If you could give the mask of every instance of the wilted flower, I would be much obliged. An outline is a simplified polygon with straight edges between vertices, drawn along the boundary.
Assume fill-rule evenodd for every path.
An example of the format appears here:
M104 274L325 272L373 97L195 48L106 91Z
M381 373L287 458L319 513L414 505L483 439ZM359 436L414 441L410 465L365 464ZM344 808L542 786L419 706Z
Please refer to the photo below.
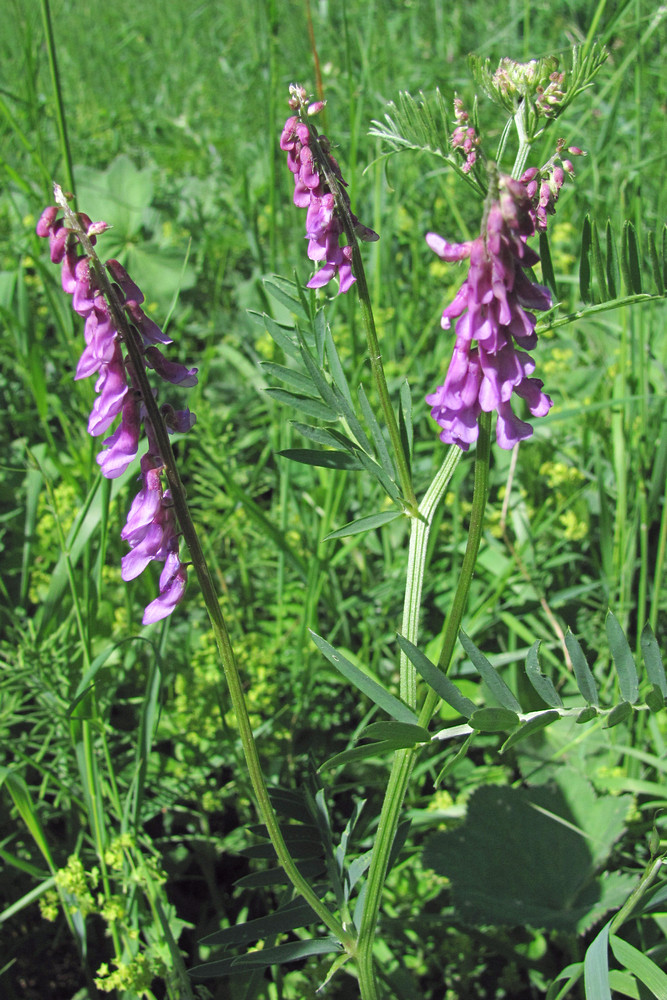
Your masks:
M139 575L150 561L157 560L166 563L160 578L159 597L146 608L143 620L145 625L167 616L183 596L186 580L186 567L179 560L179 532L168 489L163 489L164 466L129 359L123 354L123 339L113 315L124 314L140 345L145 366L154 370L164 380L180 386L196 385L196 370L167 360L155 345L172 343L140 307L145 297L118 261L108 260L105 266L111 284L106 289L100 288L92 258L82 252L78 234L67 227L56 206L50 206L42 214L36 228L38 236L49 238L52 262L62 264L62 287L72 298L73 310L85 318L84 336L86 344L76 369L75 380L97 374L96 397L88 423L88 432L94 436L102 435L120 415L117 429L103 441L104 448L97 457L103 476L112 479L121 475L138 454L142 425L148 441L148 450L141 460L142 488L131 506L126 525L121 534L133 550L122 559L122 579L129 580ZM175 411L167 405L163 410L168 430L187 431L196 419L189 411ZM78 220L91 243L107 227L106 223L92 223L87 215L79 212ZM106 295L110 286L115 299L112 309Z
M324 263L307 284L310 289L325 286L336 274L339 279L339 294L348 291L356 280L351 270L352 246L340 246L340 237L345 231L336 207L335 193L330 189L313 152L313 133L301 116L316 114L323 106L323 102L317 102L307 107L305 89L294 84L290 88L290 107L299 112L288 119L281 134L280 148L287 153L287 163L295 181L294 204L307 209L306 223L307 253L311 260ZM317 139L318 150L326 159L329 167L337 182L338 195L345 200L357 238L366 241L373 241L379 238L374 231L362 225L350 209L349 197L345 191L346 185L337 162L330 152L328 140L321 134Z
M540 260L525 240L535 232L530 199L524 185L508 177L500 177L500 196L489 208L484 232L475 240L460 244L450 244L433 232L426 235L427 244L444 260L450 262L470 259L468 277L450 305L443 311L441 326L449 330L453 318L457 317L455 347L444 384L425 399L432 406L431 414L441 428L440 439L466 450L478 437L478 418L481 412L498 411L496 435L499 446L508 449L533 434L531 425L515 416L509 400L514 392L524 398L532 416L544 416L552 406L550 398L541 391L544 383L531 376L536 364L527 352L536 346L534 309L545 310L551 307L551 296L547 289L531 282L523 270Z

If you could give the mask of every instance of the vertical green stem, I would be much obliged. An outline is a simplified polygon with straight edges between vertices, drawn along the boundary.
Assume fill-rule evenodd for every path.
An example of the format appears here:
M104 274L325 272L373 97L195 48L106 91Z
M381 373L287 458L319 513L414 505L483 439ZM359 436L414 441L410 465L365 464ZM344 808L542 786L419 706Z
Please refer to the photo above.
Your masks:
M55 100L55 108L67 187L71 193L75 194L75 186L73 173L71 151L68 137L66 120L58 67L55 42L51 20L49 0L41 0L42 16L51 77Z
M382 892L387 872L388 862L410 777L418 752L418 747L396 751L383 805L372 853L358 943L359 980L362 1000L377 1000L377 990L373 969L372 951ZM475 467L475 484L467 547L451 611L448 618L440 666L446 657L449 663L461 622L480 541L488 486L491 414L483 413L480 418ZM419 517L414 520L411 538L410 557L404 611L403 634L414 643L416 639L427 542L432 518L461 454L454 445L443 466L433 481L419 509ZM416 680L413 667L406 661L401 668L401 694L411 699L409 704L416 704ZM420 714L419 725L428 726L438 700L429 690Z

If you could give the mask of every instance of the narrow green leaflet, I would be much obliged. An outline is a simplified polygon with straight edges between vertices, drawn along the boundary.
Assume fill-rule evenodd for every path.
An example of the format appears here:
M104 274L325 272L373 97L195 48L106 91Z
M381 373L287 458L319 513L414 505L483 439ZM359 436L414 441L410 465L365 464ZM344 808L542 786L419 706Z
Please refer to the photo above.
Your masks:
M270 362L261 362L261 368L271 376L286 384L299 393L313 396L316 390L315 384L309 377L298 371L281 365Z
M426 728L410 724L393 721L380 721L371 724L362 731L359 738L369 738L383 740L406 740L408 745L430 742L432 736Z
M512 692L488 660L475 645L469 637L461 629L459 636L462 645L477 671L481 676L494 696L502 707L512 713L521 714L521 707Z
M226 958L196 966L191 971L194 979L216 978L236 972L241 972L294 961L313 955L327 954L341 951L341 945L332 937L330 938L288 942L274 947L252 952L244 956Z
M611 949L617 961L637 977L651 992L657 1000L667 1000L667 975L646 955L630 944L615 935L611 935L610 940Z
M588 704L598 706L599 700L596 682L586 660L580 645L572 632L568 629L565 638L565 643L570 656L579 690Z
M665 287L661 264L658 256L655 235L651 230L648 234L648 250L650 263L654 282L658 295L665 295Z
M638 674L633 656L626 638L616 617L609 610L605 622L605 627L609 644L618 678L621 694L624 700L633 704L637 701L639 695Z
M559 708L563 707L563 703L552 682L541 670L539 662L538 652L540 643L536 641L527 654L525 668L528 679L535 690L542 700L552 708Z
M325 640L311 630L309 630L315 644L334 667L379 707L388 714L400 722L417 725L418 721L416 714L410 708L380 685L377 681L365 674Z
M342 765L342 764L376 757L386 756L398 750L412 748L415 740L406 738L393 740L380 740L350 748L335 755L318 767L318 772Z
M590 261L591 239L591 225L589 216L586 215L583 225L581 237L581 249L579 273L579 280L580 296L583 302L588 304L591 300L591 276Z
M400 634L397 637L399 645L410 661L433 690L456 711L465 718L469 718L476 709L475 703L462 694L451 680L412 643Z
M279 302L284 305L299 318L306 322L310 322L310 317L305 309L297 287L295 283L281 276L275 275L272 278L263 280L264 286L268 293Z
M608 294L604 264L596 222L593 220L591 224L591 244L593 268L600 295L601 301L605 301L609 298Z
M380 464L390 478L395 479L396 473L393 461L390 457L384 437L377 419L369 402L362 384L360 383L358 389L358 398L362 414L370 430L373 441Z
M346 452L336 451L328 451L305 449L286 449L279 452L280 456L300 463L318 467L351 470L359 471L362 467L356 458Z
M647 674L651 683L661 691L663 697L667 698L667 679L658 644L650 625L647 623L642 632L640 642L643 659Z
M608 949L610 921L600 931L587 950L584 961L584 979L586 1000L612 1000L609 984Z
M338 417L337 413L319 400L277 388L267 388L265 393L280 402L306 414L311 417L327 422L333 423L337 421Z
M609 713L604 722L604 728L611 728L627 720L632 714L632 706L628 701L623 701L614 707Z
M620 288L620 278L617 247L614 235L611 227L611 223L608 219L606 226L605 234L606 242L606 273L607 285L611 299L618 297Z
M221 929L203 938L199 943L207 946L218 945L246 944L252 941L261 939L272 934L283 933L318 921L317 917L309 905L298 899L289 903L267 916L250 920L244 923Z
M366 516L350 522L346 524L325 536L324 541L335 538L339 538L361 533L379 527L403 516L402 511L391 510L371 515Z
M631 221L627 220L624 224L623 231L622 264L623 274L628 294L638 294L642 292L641 268L640 266L636 231Z
M539 232L539 250L542 273L545 282L553 292L555 298L558 298L556 283L550 251L549 241L546 232Z
M249 315L256 324L264 327L275 342L287 356L291 357L295 360L300 360L300 353L298 344L292 339L293 327L280 324L267 314L249 310Z
M518 742L540 731L550 725L561 717L559 712L553 709L541 713L528 721L520 725L519 728L514 730L508 738L502 745L500 749L500 753L504 753Z
M325 345L327 358L331 375L334 383L347 402L350 408L354 408L351 393L349 387L331 332L330 328L327 323L325 338Z
M505 732L515 730L520 724L520 720L518 714L505 708L486 707L476 710L470 718L469 723L473 729L483 732Z

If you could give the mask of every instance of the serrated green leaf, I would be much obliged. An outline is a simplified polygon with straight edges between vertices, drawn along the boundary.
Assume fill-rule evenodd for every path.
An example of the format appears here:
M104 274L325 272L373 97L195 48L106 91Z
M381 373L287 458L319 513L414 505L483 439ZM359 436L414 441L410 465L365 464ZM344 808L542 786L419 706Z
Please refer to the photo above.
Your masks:
M501 754L505 752L520 741L540 731L550 725L561 717L559 712L552 709L544 712L522 724L514 731L502 745L500 749Z
M503 732L515 730L520 724L519 716L516 713L504 708L487 707L475 710L469 720L469 724L473 729L484 732Z
M618 297L620 286L620 278L617 247L612 229L610 220L607 220L605 235L606 241L606 277L609 294L612 299Z
M596 708L592 706L589 706L580 712L576 719L576 724L585 724L598 716L598 712Z
M421 726L393 721L379 721L371 724L361 732L359 738L383 740L405 740L407 745L430 742L431 738L429 731Z
M628 701L623 701L617 705L609 712L603 724L603 728L611 728L626 721L632 714L632 706Z
M233 944L246 944L254 940L258 940L270 935L283 933L320 921L309 905L301 899L292 901L274 912L266 916L249 920L244 923L221 929L201 939L199 943L206 946L221 945L226 947Z
M363 467L356 458L346 452L336 451L328 451L305 449L286 449L277 453L281 456L300 463L318 467L358 471Z
M552 291L555 299L558 298L555 275L553 270L553 266L548 237L546 232L539 232L539 252L541 263L542 275L545 283Z
M611 935L609 940L614 957L650 990L656 1000L667 1000L667 976L649 957L627 942L615 935Z
M541 699L548 705L553 708L559 708L563 707L563 703L552 682L541 670L538 655L540 642L538 641L533 644L528 653L526 659L526 674L531 684Z
M477 671L483 679L493 695L504 709L516 714L521 714L521 707L514 695L488 660L467 635L461 630L459 634L459 638L463 647Z
M606 923L587 950L584 961L584 979L586 1000L612 1000L609 986L608 945L610 924Z
M433 690L457 712L466 718L470 717L476 709L475 704L460 692L453 682L412 643L399 633L397 640L402 650L420 674Z
M605 622L605 628L616 671L619 679L619 687L624 700L633 704L637 701L639 688L637 670L633 656L626 638L616 617L609 610Z
M658 644L651 627L648 622L642 631L640 642L641 651L647 675L653 686L658 688L662 695L667 699L667 679Z
M265 393L278 401L310 416L328 423L333 423L337 421L338 417L337 413L317 399L299 395L279 388L266 388Z
M587 702L591 705L599 706L599 700L596 682L586 660L580 645L572 632L568 628L565 638L565 643L571 659L579 691Z
M315 644L334 667L348 680L352 683L384 711L398 721L416 725L418 721L415 712L384 688L375 680L364 673L324 639L309 629L311 636Z
M653 232L649 230L648 237L648 251L652 272L653 278L657 293L664 296L665 290L665 285L662 271L662 267L658 257L655 236Z
M263 371L294 389L300 394L309 395L313 395L316 389L312 379L300 372L284 366L270 362L261 362L261 367Z
M352 521L325 536L324 541L336 538L345 537L374 529L399 518L403 516L401 511L392 510L366 516Z
M580 265L579 272L579 285L581 298L584 303L588 303L592 301L591 296L591 276L590 261L591 239L591 225L589 216L585 215L581 237Z

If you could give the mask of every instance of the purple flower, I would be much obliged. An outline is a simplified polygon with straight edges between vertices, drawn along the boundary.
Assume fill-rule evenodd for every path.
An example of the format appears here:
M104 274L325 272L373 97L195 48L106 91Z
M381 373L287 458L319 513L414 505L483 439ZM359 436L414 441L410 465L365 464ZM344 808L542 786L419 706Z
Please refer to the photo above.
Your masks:
M130 545L130 551L122 560L122 578L127 581L139 575L152 560L166 564L160 578L159 597L147 607L143 620L145 625L166 617L181 599L185 589L188 569L179 559L179 532L169 490L163 488L164 464L130 362L123 354L123 338L113 318L121 309L135 333L142 352L144 367L154 370L163 381L186 387L196 384L196 370L166 359L155 344L167 345L172 342L140 308L145 296L117 260L108 260L106 266L115 300L112 309L97 278L99 261L82 253L77 234L66 228L54 205L44 211L36 227L38 236L49 238L52 262L62 264L62 284L64 291L72 296L72 308L85 319L84 337L86 344L76 369L75 380L97 374L95 386L97 394L88 423L88 432L94 436L103 434L120 415L120 421L114 432L103 441L104 449L96 459L105 478L115 478L124 473L137 454L143 426L149 448L141 460L142 487L132 503L121 537ZM177 410L165 403L161 409L167 430L183 433L193 426L196 417L187 410ZM106 227L106 223L94 223L81 212L78 218L92 244Z
M306 227L307 253L310 260L324 263L307 284L310 289L324 286L336 275L339 279L339 294L348 291L356 281L351 268L352 247L340 245L340 238L345 231L336 209L335 196L320 173L311 147L312 137L310 128L301 118L306 106L306 97L304 89L292 85L290 105L300 113L287 119L280 140L280 148L287 153L287 164L295 179L294 203L298 207L307 208ZM344 189L346 185L337 162L329 151L329 142L323 134L318 139L319 147L325 154L330 168L337 180L339 195L344 198L349 211L349 198ZM363 241L376 241L380 236L362 224L350 210L350 215L356 236ZM323 102L317 102L308 108L308 113L313 114L322 109Z
M530 350L536 345L535 318L529 309L547 310L551 305L551 296L547 289L531 282L524 270L539 259L525 241L536 230L530 196L524 184L501 176L499 198L489 209L484 233L475 240L460 244L450 244L437 234L427 233L426 242L444 261L470 260L468 276L452 302L443 312L441 326L450 329L452 319L457 318L455 346L444 384L425 399L432 406L431 414L441 428L440 439L466 450L478 437L477 421L481 412L497 411L496 437L499 445L508 449L533 434L532 426L513 414L510 401L514 392L524 399L532 416L545 416L552 404L548 396L541 391L543 382L531 376L536 364L528 353L516 347Z

